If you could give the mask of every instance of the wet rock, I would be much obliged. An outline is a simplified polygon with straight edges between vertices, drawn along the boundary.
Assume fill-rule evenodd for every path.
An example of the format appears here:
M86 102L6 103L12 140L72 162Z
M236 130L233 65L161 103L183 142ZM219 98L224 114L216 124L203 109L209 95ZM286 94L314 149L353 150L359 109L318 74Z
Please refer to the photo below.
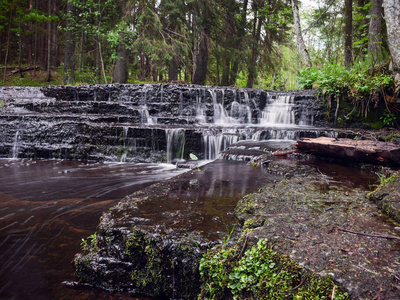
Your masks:
M156 162L167 161L166 152L170 151L174 157L180 158L183 151L187 158L189 153L195 153L199 158L215 159L223 148L238 140L258 138L263 139L314 137L332 134L321 128L268 128L259 126L265 108L284 95L288 95L293 101L293 124L321 125L318 104L315 92L302 91L287 93L229 87L219 87L169 84L143 85L130 85L112 84L107 85L53 86L41 87L0 87L0 98L2 105L0 109L0 125L2 129L0 136L0 157L79 159L119 161L149 162L157 158ZM184 130L185 147L180 149L168 148L170 130ZM232 123L230 127L223 126L227 123Z
M74 265L75 271L81 283L112 290L126 291L171 299L195 299L201 285L198 269L200 258L205 250L221 242L228 229L237 225L237 220L232 214L233 209L241 195L257 189L262 183L279 178L266 173L261 168L255 169L242 163L218 160L197 169L187 172L163 182L152 185L127 197L103 214L94 239L89 238L80 254L76 256ZM240 178L236 175L237 171L241 172ZM264 178L264 174L269 178Z
M381 185L374 191L368 194L369 199L377 204L384 212L388 216L400 224L400 193L399 195L400 187L400 180L399 175L395 172L386 172L380 175L382 180ZM395 229L399 230L399 227L395 227Z
M199 281L198 264L203 251L213 243L201 234L195 231L190 231L177 225L183 217L180 211L160 213L165 220L160 220L155 224L152 216L147 216L140 213L142 203L149 201L149 197L156 198L160 201L173 189L168 181L150 187L127 197L103 214L94 239L88 242L82 253L77 254L74 260L74 268L79 282L112 291L123 291L142 294L158 298L173 299L195 299L199 291Z
M395 224L384 218L376 205L366 199L367 191L336 185L322 174L306 168L291 173L279 160L271 163L271 169L288 174L287 179L265 187L257 193L248 195L241 200L234 212L249 231L247 237L254 240L267 239L280 253L288 255L307 270L321 276L332 276L335 282L349 292L352 297L362 299L398 299L400 295L399 273L400 261L399 242L395 239L385 238L385 234L400 237ZM379 197L386 194L384 188L373 197ZM306 176L295 176L302 173Z

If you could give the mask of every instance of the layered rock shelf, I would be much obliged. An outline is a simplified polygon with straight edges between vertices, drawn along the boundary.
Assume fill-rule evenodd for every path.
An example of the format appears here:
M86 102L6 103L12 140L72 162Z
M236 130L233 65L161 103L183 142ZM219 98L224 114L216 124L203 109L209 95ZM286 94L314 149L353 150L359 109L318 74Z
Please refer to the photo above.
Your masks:
M115 161L170 162L174 159L188 158L189 153L195 153L199 158L214 159L231 144L241 140L289 139L294 140L303 137L332 136L331 131L317 127L324 125L323 119L315 93L302 91L288 93L229 87L208 87L188 85L160 84L156 85L114 85L49 86L40 88L34 87L0 87L0 125L2 129L0 136L0 157L80 159Z

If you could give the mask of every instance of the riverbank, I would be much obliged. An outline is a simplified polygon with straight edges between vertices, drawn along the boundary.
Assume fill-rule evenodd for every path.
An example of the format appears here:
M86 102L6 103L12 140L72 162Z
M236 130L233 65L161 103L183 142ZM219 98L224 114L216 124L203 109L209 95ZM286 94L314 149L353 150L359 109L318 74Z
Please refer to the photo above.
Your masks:
M155 185L126 198L103 215L97 235L83 253L78 255L75 260L76 270L80 281L111 290L124 290L143 293L157 297L195 299L199 293L201 298L229 299L232 295L243 299L250 296L267 299L292 296L310 297L323 296L338 299L353 298L370 299L378 296L384 299L399 299L400 285L398 270L400 263L399 239L400 235L398 224L384 216L376 204L367 199L368 188L343 184L320 169L304 163L304 156L291 159L272 159L264 166L258 166L273 175L282 177L271 181L255 193L249 194L241 199L234 210L242 226L226 233L221 242L211 242L200 235L183 230L178 231L169 227L144 228L133 223L140 202L171 193L174 189L174 179ZM198 171L194 170L179 177L189 184ZM259 257L269 258L263 261Z

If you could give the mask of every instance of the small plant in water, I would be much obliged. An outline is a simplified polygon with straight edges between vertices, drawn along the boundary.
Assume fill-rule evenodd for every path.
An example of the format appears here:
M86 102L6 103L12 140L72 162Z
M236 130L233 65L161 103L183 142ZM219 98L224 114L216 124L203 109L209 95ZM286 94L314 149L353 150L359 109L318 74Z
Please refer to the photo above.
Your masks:
M97 238L97 232L95 232L95 233L91 235L86 239L82 238L81 245L81 246L83 250L87 250L89 248L89 244L88 242L91 238L90 245L92 248L96 248L97 246L97 242L96 244Z
M375 173L378 177L380 185L384 185L392 180L393 176L391 175L389 171L382 167L381 170Z
M191 160L196 161L196 165L199 172L200 171L198 163L198 158L195 154L191 153L189 155Z

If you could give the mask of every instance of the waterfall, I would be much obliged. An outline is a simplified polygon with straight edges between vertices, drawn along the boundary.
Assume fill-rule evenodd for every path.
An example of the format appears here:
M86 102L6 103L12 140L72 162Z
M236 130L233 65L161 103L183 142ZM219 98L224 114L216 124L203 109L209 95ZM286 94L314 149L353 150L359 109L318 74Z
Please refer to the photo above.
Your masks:
M266 106L262 113L262 118L258 121L262 125L278 125L276 124L295 125L295 119L294 104L293 97L289 95L279 95L271 104Z
M166 134L167 148L167 164L171 164L174 158L178 158L181 160L183 160L184 151L185 147L185 129L179 128L175 128L173 129L167 129L165 130Z
M155 118L151 117L148 110L147 105L144 105L141 110L141 114L142 124L152 125L156 124Z
M238 123L236 119L231 117L228 113L223 104L223 97L221 103L218 103L217 94L218 90L214 89L213 90L209 90L212 96L214 111L214 123L223 125L236 124ZM224 93L222 93L222 98L224 95Z
M318 113L319 105L314 92L293 92L289 94L278 92L230 87L219 87L169 84L157 85L119 85L112 85L52 86L37 88L0 87L0 99L7 99L7 106L3 107L0 116L0 125L2 129L0 136L0 157L39 158L83 159L100 160L108 159L121 161L156 162L163 160L163 152L167 151L167 161L171 163L175 159L188 159L183 152L196 154L199 158L214 159L231 144L240 140L295 139L302 137L326 136L328 133L323 128L309 127L315 124L324 124L323 115ZM16 131L23 128L23 143L21 143L21 131ZM131 148L135 142L134 152Z
M14 136L12 150L12 157L13 159L17 159L18 158L19 146L19 131L16 131L15 135Z
M230 145L239 141L239 135L234 132L234 130L227 130L229 131L222 132L215 134L209 132L203 134L204 159L209 160L213 160L219 157L220 152L221 152L228 148Z
M123 128L123 138L122 136L123 142L123 152L120 159L120 162L126 162L128 152L128 148L127 139L128 135L129 127L125 126Z

